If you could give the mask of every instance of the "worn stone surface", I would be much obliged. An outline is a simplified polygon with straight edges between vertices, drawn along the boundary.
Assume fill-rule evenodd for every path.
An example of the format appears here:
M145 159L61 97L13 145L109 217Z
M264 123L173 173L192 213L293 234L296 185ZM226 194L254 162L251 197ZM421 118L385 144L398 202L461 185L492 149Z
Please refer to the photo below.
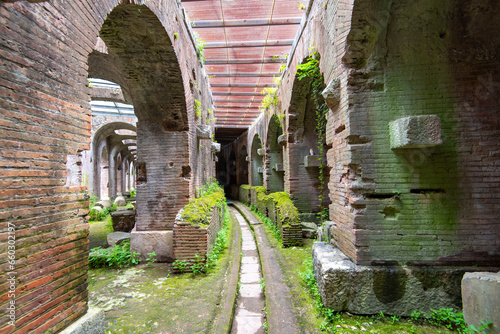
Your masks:
M374 314L379 313L409 316L415 310L420 310L428 314L431 309L452 308L457 311L461 309L461 299L460 284L462 277L467 270L454 268L410 267L405 266L381 264L374 266L364 266L356 265L338 249L330 244L323 242L316 242L313 247L313 258L314 272L318 283L318 287L322 300L326 307L340 311L347 311L359 314Z
M341 90L340 88L341 82L339 78L335 78L330 81L330 82L324 90L323 89L322 95L324 98L327 104L328 108L333 110L334 109L338 106L341 100Z
M158 262L173 262L175 258L173 248L173 231L138 231L134 228L130 234L131 246L131 250L141 254L141 259L144 260L148 257L148 253L155 252Z
M136 218L136 211L132 210L120 210L111 212L112 222L114 231L129 232L133 229L135 224Z
M304 166L307 167L319 167L321 164L321 157L317 155L308 155L304 156Z
M80 318L75 322L68 327L61 331L60 334L105 334L104 317L104 312L102 309L95 307L90 307L86 313Z
M440 118L436 115L423 115L419 116L413 116L401 118L393 121L389 123L389 127L391 142L391 149L398 149L421 148L436 146L442 144L441 133L441 125Z
M212 131L211 126L207 125L201 125L201 124L196 126L196 134L199 140L200 139L211 139L212 133Z
M473 325L479 328L483 324L480 322L492 322L485 333L500 333L500 272L495 273L487 272L474 272L465 274L462 281L462 289L463 311L464 319L468 325Z
M130 233L124 232L112 232L107 235L107 242L109 246L118 245L122 243L124 241L128 239L130 239Z

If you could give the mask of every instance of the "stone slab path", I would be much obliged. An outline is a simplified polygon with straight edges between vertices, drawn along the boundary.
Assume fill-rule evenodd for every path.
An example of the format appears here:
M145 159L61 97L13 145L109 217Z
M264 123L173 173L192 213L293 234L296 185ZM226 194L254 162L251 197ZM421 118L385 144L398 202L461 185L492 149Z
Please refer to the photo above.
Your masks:
M257 245L256 253L260 255L261 270L265 285L265 304L267 316L267 321L268 333L277 334L290 334L301 333L296 314L293 309L290 291L287 285L284 281L283 273L274 249L268 239L261 222L246 206L234 200L233 204L244 216L246 220L250 223L255 234ZM240 281L243 285L243 274L240 274ZM262 333L260 332L240 332L243 333ZM243 239L243 250L245 243L245 239ZM243 258L245 258L245 252L243 251ZM242 259L242 267L245 266ZM246 234L242 231L242 235ZM249 232L253 239L253 235Z
M241 259L239 291L237 299L235 315L233 319L232 334L244 334L265 333L264 325L265 319L264 312L265 302L261 283L262 279L259 256L253 234L250 229L246 221L240 213L231 208L239 224L241 231L242 242L241 251L242 256Z

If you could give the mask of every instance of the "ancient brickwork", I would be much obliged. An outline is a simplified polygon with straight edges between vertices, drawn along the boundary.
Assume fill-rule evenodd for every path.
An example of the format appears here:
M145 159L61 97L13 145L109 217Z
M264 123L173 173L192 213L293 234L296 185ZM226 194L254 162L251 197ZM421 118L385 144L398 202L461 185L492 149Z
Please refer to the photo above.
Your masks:
M191 263L195 262L199 259L200 263L205 263L207 254L212 248L217 238L217 235L223 224L225 214L224 209L220 210L216 205L213 209L210 223L207 228L200 227L189 222L184 222L180 220L177 220L173 228L174 252L175 259L188 261ZM188 267L186 271L191 271Z
M87 288L88 224L84 218L87 212L86 187L80 187L82 179L80 151L88 150L91 137L90 94L87 78L87 62L105 20L120 1L60 1L33 3L18 1L0 5L1 32L2 38L0 49L0 138L2 145L0 160L0 207L1 253L7 253L8 226L14 226L16 241L15 288L16 318L15 327L7 323L7 316L0 319L0 332L32 332L57 331L85 313L87 308ZM114 12L133 16L126 22L148 22L149 26L137 24L127 31L128 36L142 42L133 45L140 47L150 36L146 33L163 29L162 38L173 42L167 53L157 49L153 54L161 54L171 67L158 78L143 66L160 64L146 57L132 60L120 56L119 46L111 44L106 65L116 77L104 75L100 77L123 85L128 88L124 95L131 97L140 119L153 119L145 115L165 115L156 119L159 125L180 130L181 134L169 136L165 141L180 139L183 150L177 178L183 180L176 185L183 189L180 202L193 194L197 176L189 175L183 166L195 165L196 160L205 161L193 148L194 144L187 139L193 137L193 93L196 79L205 118L210 100L206 80L197 60L193 40L176 1L150 1L145 5L120 5L127 10ZM6 294L11 285L5 281L13 271L7 262L7 257L2 256L0 274L0 308L5 309L12 299ZM168 87L154 83L171 81L167 74L178 73L176 97L166 96ZM152 75L141 82L147 87L141 91L134 75L136 70ZM184 105L184 114L174 114L168 105ZM166 228L156 221L144 223L151 227ZM158 97L169 99L170 103L160 104ZM172 153L164 151L162 159ZM157 192L152 196L168 195ZM167 190L175 190L171 183Z

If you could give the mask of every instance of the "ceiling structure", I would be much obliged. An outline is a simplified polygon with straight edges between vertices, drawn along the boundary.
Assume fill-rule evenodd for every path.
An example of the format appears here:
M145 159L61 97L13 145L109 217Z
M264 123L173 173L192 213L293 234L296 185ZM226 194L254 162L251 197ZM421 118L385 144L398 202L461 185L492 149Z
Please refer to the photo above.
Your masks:
M223 144L234 140L250 126L260 114L261 101L264 96L262 92L265 88L275 86L275 77L281 77L280 66L285 65L308 1L301 2L293 0L181 0L190 20L194 31L204 43L205 69L209 78L214 100L216 123L216 139Z

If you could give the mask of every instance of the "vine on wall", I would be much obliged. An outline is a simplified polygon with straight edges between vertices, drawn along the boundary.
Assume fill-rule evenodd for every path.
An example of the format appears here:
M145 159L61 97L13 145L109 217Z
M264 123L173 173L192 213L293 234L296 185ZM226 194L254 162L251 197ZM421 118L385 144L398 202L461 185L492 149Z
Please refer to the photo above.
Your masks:
M307 58L305 62L298 66L297 75L300 81L301 80L308 77L311 81L311 97L314 103L316 118L316 132L318 136L317 146L321 161L319 168L319 195L320 207L319 218L323 221L329 219L328 207L323 206L323 202L325 198L325 180L324 169L326 159L322 158L325 156L325 150L324 146L326 135L326 117L328 110L326 103L321 93L325 89L324 78L320 70L319 65L320 57L319 53L314 52Z

